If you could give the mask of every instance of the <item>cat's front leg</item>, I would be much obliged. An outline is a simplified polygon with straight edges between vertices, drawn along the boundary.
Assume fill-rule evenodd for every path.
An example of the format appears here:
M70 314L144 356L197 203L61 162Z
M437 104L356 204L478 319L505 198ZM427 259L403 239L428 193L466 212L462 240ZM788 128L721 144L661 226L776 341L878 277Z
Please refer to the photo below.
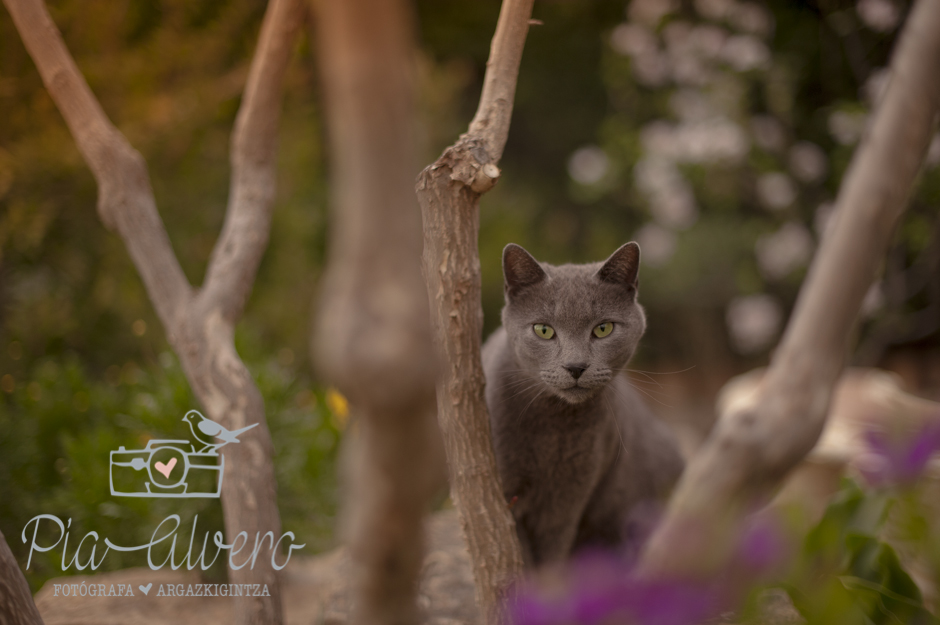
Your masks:
M587 503L589 489L574 489L561 492L557 489L548 489L542 492L530 492L520 497L513 510L524 559L527 566L536 566L565 560L570 556L575 543L578 528Z

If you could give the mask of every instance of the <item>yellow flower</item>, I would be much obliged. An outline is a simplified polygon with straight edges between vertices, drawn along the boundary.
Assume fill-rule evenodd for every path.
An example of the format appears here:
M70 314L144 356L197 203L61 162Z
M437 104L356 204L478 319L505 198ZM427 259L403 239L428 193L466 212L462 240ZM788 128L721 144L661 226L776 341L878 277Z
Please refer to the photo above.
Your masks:
M349 406L348 401L339 391L334 388L327 389L325 400L327 405L332 414L334 426L339 430L344 430L349 414Z

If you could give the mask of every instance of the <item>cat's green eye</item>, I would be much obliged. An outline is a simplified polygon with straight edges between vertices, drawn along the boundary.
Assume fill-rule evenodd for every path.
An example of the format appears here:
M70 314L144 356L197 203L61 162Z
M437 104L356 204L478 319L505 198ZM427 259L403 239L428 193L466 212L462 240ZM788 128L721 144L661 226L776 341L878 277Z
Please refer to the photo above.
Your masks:
M535 332L540 338L545 339L550 339L554 336L555 332L551 326L544 324L534 324L533 328Z
M594 328L593 333L596 337L601 338L608 336L612 332L614 325L612 322L607 322L600 324Z

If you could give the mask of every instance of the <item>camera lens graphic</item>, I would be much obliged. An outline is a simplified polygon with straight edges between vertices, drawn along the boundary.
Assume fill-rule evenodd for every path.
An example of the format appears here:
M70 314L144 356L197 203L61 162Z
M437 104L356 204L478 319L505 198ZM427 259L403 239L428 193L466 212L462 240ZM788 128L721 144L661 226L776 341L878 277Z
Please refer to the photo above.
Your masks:
M152 484L162 488L172 488L184 483L189 467L188 459L185 452L175 447L167 446L157 448L152 451L147 467Z

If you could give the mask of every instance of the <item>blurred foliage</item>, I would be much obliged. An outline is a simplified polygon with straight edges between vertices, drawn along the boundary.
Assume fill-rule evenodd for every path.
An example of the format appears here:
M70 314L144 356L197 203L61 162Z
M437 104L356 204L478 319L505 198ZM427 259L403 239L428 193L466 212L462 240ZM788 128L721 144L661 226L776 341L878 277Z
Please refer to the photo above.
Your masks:
M931 624L940 622L926 607L922 592L905 568L894 549L884 538L893 532L892 539L906 541L911 546L910 529L915 526L920 528L915 544L922 567L925 554L931 578L936 574L938 562L936 553L939 537L922 498L925 489L923 483L915 490L865 490L850 479L845 479L841 489L833 498L823 517L807 536L801 558L788 585L789 594L809 625L836 623L881 624L896 623Z
M863 127L909 3L902 0L769 0L600 0L581 2L537 2L525 52L501 181L482 201L480 242L486 332L496 327L502 302L501 249L512 240L552 263L598 261L635 236L645 248L641 295L650 323L638 360L677 369L691 366L713 382L764 361L783 324ZM0 214L0 526L15 550L24 522L40 511L73 517L73 536L90 527L131 543L166 514L160 503L113 503L101 494L105 451L147 436L177 433L182 415L195 405L121 240L104 230L95 213L96 186L5 12L0 12ZM223 219L228 187L228 142L265 5L262 0L84 0L52 0L49 7L72 53L106 112L147 160L160 212L186 275L198 286ZM308 377L308 328L328 239L326 161L311 29L305 28L287 76L280 136L278 189L270 242L237 336L238 350L256 374L275 436L283 522L313 547L328 545L328 517L335 508L334 454L337 432L317 381ZM936 346L940 309L938 218L940 141L933 150L866 308L857 360L875 364L893 344ZM427 163L465 129L477 104L499 0L418 1L420 88ZM218 509L189 502L186 514L209 526L219 523ZM52 551L30 571L33 585L55 570ZM704 157L728 140L726 156Z
M195 518L198 514L197 549L204 533L223 529L219 499L162 499L111 497L109 489L109 453L124 445L128 450L143 449L150 439L191 440L191 433L181 417L196 404L176 357L163 351L154 365L141 369L130 361L107 371L104 382L90 379L84 366L74 357L42 360L35 365L27 384L0 398L0 527L13 551L25 565L30 543L20 540L27 522L38 514L53 514L69 525L70 547L63 557L64 542L48 553L34 553L27 577L35 590L48 578L63 574L62 562L70 562L81 538L90 530L100 534L99 558L106 537L119 546L147 545L160 522L173 513L181 516L177 557L184 557ZM250 367L267 404L268 422L275 448L279 506L284 531L293 531L308 555L332 546L332 527L336 509L335 468L341 423L331 411L324 393L311 393L309 380L296 378L294 373L273 359ZM101 570L147 565L145 552L126 553L110 550ZM45 535L41 530L39 545L52 545L58 537L57 530ZM223 557L207 575L224 576ZM42 528L52 530L52 525L45 521ZM66 573L79 573L73 565ZM84 547L81 562L89 555ZM36 527L31 524L28 539Z

